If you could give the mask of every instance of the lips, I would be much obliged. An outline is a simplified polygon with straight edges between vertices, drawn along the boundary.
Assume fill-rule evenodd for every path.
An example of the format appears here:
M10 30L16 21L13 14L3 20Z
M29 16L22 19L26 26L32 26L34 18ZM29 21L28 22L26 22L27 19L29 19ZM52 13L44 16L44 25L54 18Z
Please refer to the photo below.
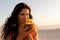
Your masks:
M25 22L26 22L26 20L22 20Z

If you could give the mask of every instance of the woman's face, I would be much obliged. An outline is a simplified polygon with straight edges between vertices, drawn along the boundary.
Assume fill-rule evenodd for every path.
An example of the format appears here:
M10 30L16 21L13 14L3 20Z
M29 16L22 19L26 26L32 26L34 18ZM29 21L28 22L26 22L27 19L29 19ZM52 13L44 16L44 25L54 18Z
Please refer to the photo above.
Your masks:
M23 9L22 10L18 15L18 22L24 24L27 20L29 17L29 9L25 9L27 8Z

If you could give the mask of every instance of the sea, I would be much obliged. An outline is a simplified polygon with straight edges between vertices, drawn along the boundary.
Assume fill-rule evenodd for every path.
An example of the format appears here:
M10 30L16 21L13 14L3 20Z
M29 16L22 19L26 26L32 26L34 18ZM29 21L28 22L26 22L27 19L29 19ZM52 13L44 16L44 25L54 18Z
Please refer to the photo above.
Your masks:
M38 38L39 38L39 40L60 40L60 29L49 29L49 30L41 30L41 29L38 29ZM0 40L1 40L1 37L0 37ZM1 36L1 33L0 33ZM1 32L1 31L0 32Z

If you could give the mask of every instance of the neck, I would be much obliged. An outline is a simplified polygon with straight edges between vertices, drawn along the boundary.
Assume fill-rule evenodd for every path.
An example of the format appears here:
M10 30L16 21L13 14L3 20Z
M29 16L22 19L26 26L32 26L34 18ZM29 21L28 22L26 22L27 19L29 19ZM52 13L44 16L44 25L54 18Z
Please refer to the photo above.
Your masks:
M24 24L23 23L19 23L19 27L24 27Z

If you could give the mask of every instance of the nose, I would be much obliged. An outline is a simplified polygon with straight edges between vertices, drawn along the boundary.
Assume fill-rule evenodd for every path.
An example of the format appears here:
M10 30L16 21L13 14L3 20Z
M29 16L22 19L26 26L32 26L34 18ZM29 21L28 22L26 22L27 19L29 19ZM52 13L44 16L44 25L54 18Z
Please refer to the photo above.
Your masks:
M25 14L24 19L28 19L28 16L26 15Z

